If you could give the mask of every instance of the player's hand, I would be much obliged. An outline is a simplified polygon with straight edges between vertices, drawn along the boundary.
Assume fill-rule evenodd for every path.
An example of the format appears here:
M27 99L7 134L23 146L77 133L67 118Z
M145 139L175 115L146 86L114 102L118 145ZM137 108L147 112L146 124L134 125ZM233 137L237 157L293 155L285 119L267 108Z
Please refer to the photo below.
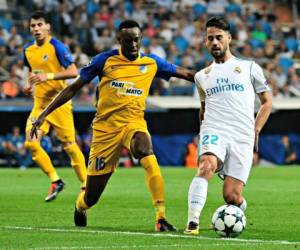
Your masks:
M32 74L29 78L28 80L31 85L47 81L47 75L45 74Z
M255 152L258 152L259 147L258 149L259 136L259 133L255 133L254 149Z
M38 131L40 127L43 123L45 118L41 115L37 118L38 119L32 122L32 127L30 133L30 135L31 139L35 138L33 137L38 138Z
M33 91L32 85L28 84L25 86L24 85L23 92L26 94L24 95L31 96Z

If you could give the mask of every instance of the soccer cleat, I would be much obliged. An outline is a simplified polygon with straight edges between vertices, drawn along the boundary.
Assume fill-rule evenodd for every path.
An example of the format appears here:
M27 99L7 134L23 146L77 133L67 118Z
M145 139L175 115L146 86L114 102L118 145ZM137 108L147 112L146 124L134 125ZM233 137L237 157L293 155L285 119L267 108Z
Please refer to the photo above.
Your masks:
M48 194L48 195L45 199L46 202L49 202L53 200L58 196L59 192L61 192L64 188L65 184L61 179L57 181L52 183L51 184Z
M177 231L177 228L175 227L171 224L164 218L160 219L156 222L155 228L155 231L160 232L164 232Z
M196 223L192 221L191 220L184 231L184 234L191 235L198 235L199 233L199 225Z
M74 222L76 226L81 227L85 227L87 224L87 215L86 210L81 210L83 211L77 210L76 206L75 205L74 216Z

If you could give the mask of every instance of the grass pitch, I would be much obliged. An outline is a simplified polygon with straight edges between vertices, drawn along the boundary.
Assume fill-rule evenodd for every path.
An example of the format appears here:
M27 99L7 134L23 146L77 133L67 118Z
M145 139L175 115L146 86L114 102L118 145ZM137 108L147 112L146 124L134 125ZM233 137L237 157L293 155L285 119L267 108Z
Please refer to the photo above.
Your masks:
M248 203L248 208L246 212L247 222L246 229L238 239L227 239L219 238L209 227L212 214L216 208L224 204L221 193L222 183L216 176L210 181L208 199L201 218L201 236L187 236L183 234L187 216L187 195L190 182L196 170L181 168L162 168L166 187L167 214L168 220L176 225L180 231L176 233L154 233L154 213L149 195L144 180L144 171L140 167L129 169L119 169L112 177L103 195L97 205L88 211L88 226L84 228L76 228L73 224L73 216L74 202L79 190L79 184L72 169L62 168L57 170L66 183L66 188L54 202L48 203L44 202L49 184L45 175L37 168L24 171L13 169L0 168L0 249L203 249L295 249L300 248L300 222L299 218L300 198L300 167L254 168L244 192Z

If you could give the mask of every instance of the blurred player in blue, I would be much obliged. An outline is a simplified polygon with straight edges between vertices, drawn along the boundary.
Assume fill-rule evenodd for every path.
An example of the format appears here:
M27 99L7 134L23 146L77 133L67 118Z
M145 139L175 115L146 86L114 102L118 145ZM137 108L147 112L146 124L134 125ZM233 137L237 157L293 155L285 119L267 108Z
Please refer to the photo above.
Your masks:
M261 67L253 61L239 59L232 55L230 48L231 36L229 32L229 24L223 17L213 17L206 22L206 46L215 60L212 64L198 72L195 76L195 81L200 97L201 104L200 117L201 122L200 133L199 151L198 170L190 185L188 196L188 219L185 234L199 234L199 218L206 201L208 182L216 171L224 181L223 186L223 196L226 203L235 205L244 210L246 209L246 201L242 194L243 188L247 181L251 168L253 156L253 147L257 149L258 137L272 110L272 97ZM257 93L261 103L255 120L254 113L255 97Z
M116 168L120 155L123 146L128 149L135 158L139 159L146 172L146 182L151 194L156 214L155 231L176 231L175 227L166 220L164 184L159 165L153 152L151 140L144 117L145 103L152 82L155 76L167 79L173 76L193 81L195 72L171 64L155 55L147 55L140 52L142 32L138 23L132 20L125 20L120 24L117 37L121 48L101 53L94 57L89 64L81 70L79 79L62 91L55 99L42 113L34 124L31 133L32 137L49 113L73 97L78 90L95 77L99 76L99 82L97 90L97 112L93 122L93 138L89 158L87 184L86 192L81 193L77 200L74 216L75 224L79 226L86 226L87 222L86 215L86 210L95 205L104 190L109 179Z
M6 139L7 141L7 151L9 160L8 164L11 165L11 159L16 159L17 163L21 170L25 170L32 162L30 154L28 150L27 151L24 144L25 140L24 135L20 135L20 129L17 125L12 128L12 134L8 134Z

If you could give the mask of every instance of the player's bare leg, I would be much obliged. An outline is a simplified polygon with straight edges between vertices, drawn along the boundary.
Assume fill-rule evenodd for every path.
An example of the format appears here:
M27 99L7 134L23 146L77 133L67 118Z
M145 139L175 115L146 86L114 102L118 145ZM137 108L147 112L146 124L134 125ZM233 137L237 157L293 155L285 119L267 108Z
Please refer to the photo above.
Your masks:
M74 218L74 222L76 226L85 227L87 224L87 215L86 210L88 209L97 203L106 186L108 181L112 174L113 173L108 173L108 174L92 176L88 175L87 177L87 181L86 190L84 190L80 193L78 197L75 205Z
M198 235L199 233L199 218L202 210L205 204L207 196L208 182L211 179L221 162L219 162L216 156L212 154L203 154L200 158L198 165L198 169L196 175L193 179L190 185L188 196L188 217L187 226L184 232L185 234L189 234Z
M247 204L245 199L242 195L242 192L244 187L244 183L241 181L229 176L226 176L224 181L223 188L223 196L226 203L229 204L235 205L239 207L244 211L246 210Z
M156 219L155 230L160 232L171 231L176 231L177 229L171 224L166 220L165 205L164 183L158 163L156 158L153 153L151 141L149 137L146 133L142 132L136 132L133 137L131 144L131 151L135 158L139 159L141 164L144 168L146 172L145 178L147 185L152 197L153 206L154 206L156 214Z
M50 188L48 192L48 196L44 200L48 202L54 200L57 196L64 188L64 183L60 178L57 173L52 163L50 158L43 148L41 147L40 142L40 141L43 135L43 131L42 130L38 130L37 137L31 138L30 135L30 130L26 131L26 137L25 146L30 150L32 157L33 161L38 165L49 178L51 182L51 184Z

